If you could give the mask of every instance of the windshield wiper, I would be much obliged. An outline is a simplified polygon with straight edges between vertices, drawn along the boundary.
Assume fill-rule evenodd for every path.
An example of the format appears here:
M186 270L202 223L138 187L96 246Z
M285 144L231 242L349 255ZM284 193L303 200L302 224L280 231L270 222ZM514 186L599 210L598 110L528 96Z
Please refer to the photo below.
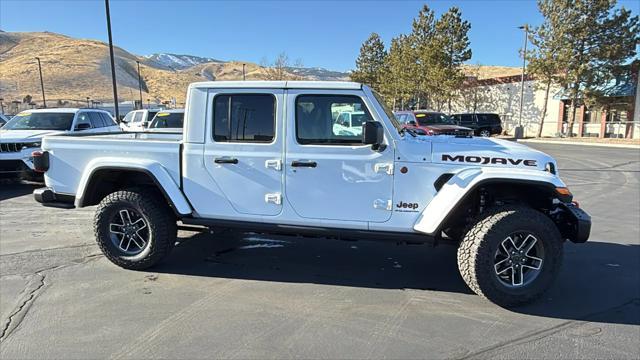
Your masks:
M414 137L417 137L418 135L418 133L414 130L410 128L406 127L404 127L399 130L400 135L401 134L404 134L405 132L410 134Z

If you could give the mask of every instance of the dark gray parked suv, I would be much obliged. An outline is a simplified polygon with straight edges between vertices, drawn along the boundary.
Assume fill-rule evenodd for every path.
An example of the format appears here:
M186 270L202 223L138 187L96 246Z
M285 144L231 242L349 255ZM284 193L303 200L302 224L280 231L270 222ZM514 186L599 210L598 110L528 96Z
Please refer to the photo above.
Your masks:
M473 114L467 113L450 115L458 125L473 129L476 136L488 137L492 135L498 135L502 133L502 129L501 120L498 114L492 113L477 113Z

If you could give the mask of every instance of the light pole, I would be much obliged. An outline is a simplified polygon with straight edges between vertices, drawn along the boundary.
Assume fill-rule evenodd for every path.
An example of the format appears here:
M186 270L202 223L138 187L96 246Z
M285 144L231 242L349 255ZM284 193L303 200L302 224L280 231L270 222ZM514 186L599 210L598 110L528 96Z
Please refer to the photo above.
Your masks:
M518 126L517 126L514 134L516 138L522 138L524 133L522 125L523 106L524 98L524 87L526 64L526 59L528 36L528 25L526 24L517 28L524 30L523 62L521 77L520 102L519 115Z
M46 102L45 93L44 89L42 72L41 67L41 62L39 57L36 57L36 59L38 63L39 72L41 88L42 93L43 103L44 108L46 108L47 107Z
M110 15L109 0L105 0L105 5L107 26L109 43L111 69L112 77L112 83L114 99L114 106L116 121L120 122L119 113L118 102L117 89L115 67L114 54L112 37Z
M140 63L138 60L136 60L138 73L139 83L139 87L140 105L141 110L143 107L143 102L142 93L141 82Z
M246 64L244 63L242 64L243 68L242 67L243 71L242 69L243 76L243 81L246 80L246 75L245 68Z

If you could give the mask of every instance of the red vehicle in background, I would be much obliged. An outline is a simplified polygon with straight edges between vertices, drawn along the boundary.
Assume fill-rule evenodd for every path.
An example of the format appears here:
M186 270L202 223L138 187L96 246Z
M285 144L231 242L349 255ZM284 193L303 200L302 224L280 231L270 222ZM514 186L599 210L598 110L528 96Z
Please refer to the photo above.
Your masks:
M424 110L418 110L414 111L398 111L394 112L396 119L401 123L403 127L410 128L420 135L444 135L467 136L473 136L473 130L469 128L456 125L453 119L452 119L444 113Z

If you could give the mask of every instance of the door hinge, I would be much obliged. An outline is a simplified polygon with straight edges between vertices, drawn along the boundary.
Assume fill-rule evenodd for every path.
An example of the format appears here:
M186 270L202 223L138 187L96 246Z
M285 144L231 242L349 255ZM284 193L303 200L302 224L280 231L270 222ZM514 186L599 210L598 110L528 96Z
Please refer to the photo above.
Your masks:
M394 163L378 163L374 165L374 170L376 173L383 172L387 173L389 175L393 175L393 169L394 171L393 164Z
M282 169L282 163L280 159L270 159L265 161L265 168L270 169L268 168L273 168L274 170L279 171Z
M392 200L375 199L373 203L373 207L377 209L381 209L389 211L393 210L392 209Z
M281 193L267 193L269 194L265 194L265 202L268 203L272 203L277 205L281 205L282 201L282 197Z

